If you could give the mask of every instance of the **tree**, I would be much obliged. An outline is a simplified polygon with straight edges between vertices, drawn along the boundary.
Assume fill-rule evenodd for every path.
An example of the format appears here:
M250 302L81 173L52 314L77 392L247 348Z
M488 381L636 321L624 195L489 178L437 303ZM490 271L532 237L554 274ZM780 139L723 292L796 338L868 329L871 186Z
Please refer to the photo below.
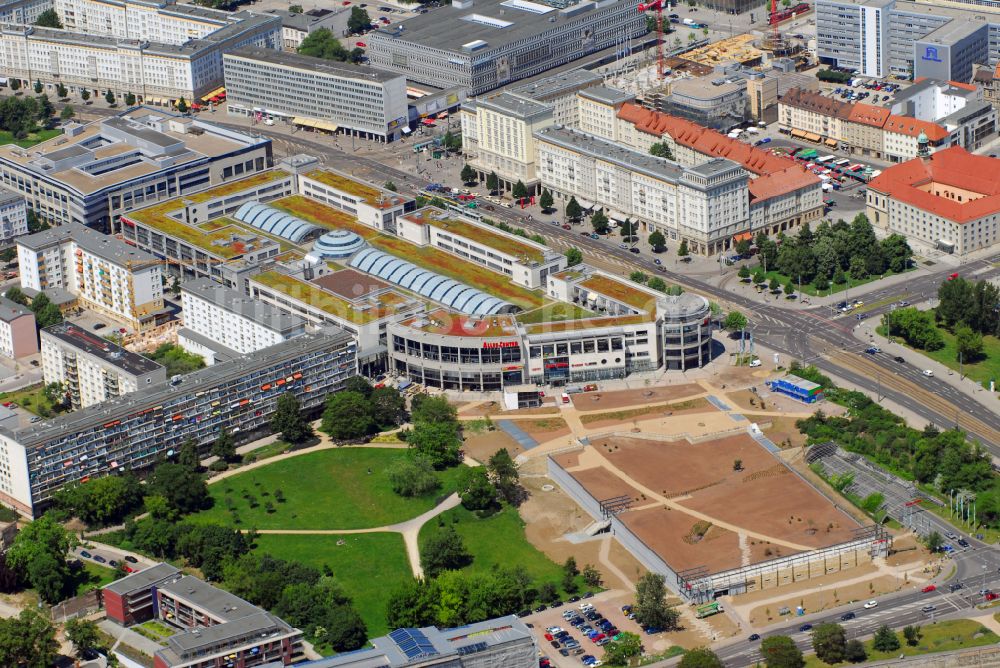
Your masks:
M466 184L470 184L476 181L477 175L476 170L469 165L465 164L462 169L460 175L462 182Z
M723 668L724 664L714 652L706 648L696 648L687 652L683 655L679 664L679 668Z
M41 598L48 603L54 603L60 601L68 583L70 575L66 556L69 549L77 544L74 537L48 515L43 516L26 525L16 536L6 555L6 564L16 572L20 578L36 590Z
M55 637L55 630L51 623L37 612L31 609L22 611L17 617L0 620L0 665L16 668L48 668L57 664L59 645Z
M751 249L752 243L749 238L744 238L735 243L734 248L735 252L740 255L745 257L749 254Z
M36 102L37 108L37 120L43 123L43 125L48 123L48 120L54 115L54 107L46 93L38 97Z
M519 474L517 466L506 448L502 448L489 458L487 465L487 470L490 480L501 499L512 504L518 503L523 495L519 480Z
M686 238L682 239L677 252L678 257L685 257L689 255L689 251L687 242Z
M733 464L733 471L738 471L736 472L743 470L743 464L742 459L734 459Z
M321 28L310 33L304 38L298 48L298 53L309 56L324 59L345 62L350 58L350 53L328 28Z
M373 430L374 424L369 403L362 393L346 390L327 396L325 409L322 417L321 430L336 440L356 440L368 435Z
M65 85L60 82L56 87L57 97L61 99L65 99L68 95L68 90Z
M854 639L846 642L844 656L845 660L852 663L861 663L867 660L867 653L864 645L860 640Z
M966 324L961 324L956 327L954 332L957 351L957 359L967 362L974 361L980 358L983 354L984 344L982 335L975 331Z
M460 483L458 487L463 507L471 511L490 512L497 509L497 492L490 482L487 471L482 467L467 468L463 466Z
M746 265L742 265L738 271L738 275L742 282L748 282L751 277L751 272L750 268Z
M428 422L433 423L447 422L457 425L457 413L454 407L450 405L447 398L442 396L429 397L425 395L420 395L411 402L412 419L414 423Z
M86 102L90 99L91 95L91 93L89 89L83 89L80 94L83 101Z
M34 83L33 89L36 95L37 95L41 94L44 89L44 88L40 80L36 80L35 85Z
M347 29L353 34L362 33L370 27L371 23L371 19L366 10L354 5L351 10L350 16L347 22Z
M781 284L777 277L771 279L769 285L769 290L773 293L778 293L781 289Z
M142 488L138 480L134 475L125 474L99 477L84 483L71 483L57 490L53 499L57 507L71 515L78 517L89 525L106 525L118 523L129 513L142 505Z
M381 429L392 428L400 425L405 417L405 399L396 387L383 387L374 389L369 399L373 420L376 426Z
M189 106L187 102L182 95L176 103L176 107L177 111L184 115L189 110Z
M652 156L673 160L673 155L668 143L662 141L652 144L650 147L649 152Z
M390 180L388 180L383 183L383 188L392 192L398 192L398 188L394 182Z
M667 606L665 599L666 593L664 577L660 574L646 572L636 584L636 602L633 611L639 624L644 627L654 627L666 630L672 630L676 628L680 614L674 608Z
M784 283L783 289L786 296L790 296L795 293L795 285L790 279Z
M761 267L757 267L754 271L752 277L752 282L756 285L760 285L766 281L766 275L764 271Z
M602 210L598 209L591 216L591 224L595 233L600 234L607 234L610 230L608 217Z
M519 200L528 196L527 188L523 182L524 181L518 180L512 188L512 197Z
M187 514L207 507L211 501L205 481L200 474L180 464L169 462L161 462L154 470L147 482L147 495L160 495L166 499L170 506L180 513Z
M234 439L224 426L219 431L218 435L211 447L211 454L223 461L229 462L235 460L237 456Z
M617 640L612 641L605 646L603 659L606 664L614 666L627 666L632 658L640 656L643 648L641 639L637 634L629 632L622 632ZM721 661L716 666L722 668ZM704 668L707 668L707 664L703 664ZM695 664L691 664L696 668Z
M108 89L105 94L105 99L108 104L113 106L116 102L116 97L114 93L111 89Z
M12 246L4 249L0 250L0 262L11 262L17 258L17 252L16 248Z
M66 638L72 642L74 647L75 653L78 658L83 658L82 655L88 651L96 649L100 646L100 639L95 621L76 618L71 618L65 623L64 630Z
M26 296L19 287L15 285L7 289L4 296L8 299L23 306L28 304L28 300Z
M451 526L447 526L442 530L431 535L421 549L421 565L427 577L435 577L445 570L458 570L471 563L472 558L465 545L463 540Z
M566 250L565 254L567 259L567 266L571 267L581 263L583 259L582 253L577 247L571 247Z
M582 208L575 198L575 196L571 196L571 197L565 208L565 214L567 219L572 220L579 220L583 214Z
M894 652L900 648L900 642L898 637L894 631L886 625L882 625L875 633L872 643L873 649L882 652Z
M10 80L9 84L12 91L18 91L21 87L21 80L16 78Z
M371 395L374 390L374 386L366 377L359 375L348 377L345 382L344 391L351 392L355 392L361 394L366 399L370 398Z
M649 275L641 271L637 270L630 273L629 280L638 283L645 283L650 279Z
M546 212L552 210L554 203L554 199L551 191L547 189L543 189L539 199L539 204L542 210Z
M851 257L848 270L852 280L856 281L866 278L868 274L867 264L864 256L860 255L856 255Z
M586 584L590 587L596 588L602 585L602 577L600 572L593 564L587 564L584 568L581 574Z
M826 663L833 664L842 662L845 657L846 635L843 627L834 623L817 624L812 633L812 645L817 657Z
M902 629L905 640L908 646L918 646L921 637L920 626L918 625L907 625Z
M937 552L944 546L944 540L941 534L936 531L932 531L925 539L925 544L929 551L933 552Z
M664 251L666 247L666 240L664 235L658 230L654 230L649 237L649 243L654 253L659 253Z
M68 105L63 107L60 113L60 119L65 122L70 120L75 116L75 112L72 106Z
M417 422L407 438L407 443L420 455L426 458L437 469L443 469L458 464L461 460L459 450L461 443L458 426L451 422Z
M638 231L639 226L638 222L633 222L627 217L620 225L620 233L623 239L627 242L637 241L637 238L634 238Z
M304 12L303 6L299 5L290 5L288 9L289 13L294 14L300 14Z
M722 325L727 331L734 332L745 329L748 323L747 317L737 311L732 311L727 316Z
M271 420L271 430L281 434L282 440L294 444L302 443L313 436L313 429L310 423L303 417L301 405L294 393L286 391L278 398L273 416Z
M662 292L666 292L668 287L664 280L657 276L653 276L647 283L647 286L652 289L658 291Z
M35 22L36 26L59 29L63 29L63 25L55 9L47 9L39 14Z
M486 179L486 188L492 193L496 193L499 189L499 178L495 172L491 172Z
M392 465L387 471L390 482L395 493L405 497L411 497L424 496L437 490L440 486L440 482L434 472L433 465L423 457L417 456L400 460Z
M59 307L51 303L49 303L44 306L35 312L36 322L38 327L42 328L63 322L63 317Z
M761 653L766 663L767 668L803 668L805 662L802 653L790 637L782 635L766 637L761 644Z

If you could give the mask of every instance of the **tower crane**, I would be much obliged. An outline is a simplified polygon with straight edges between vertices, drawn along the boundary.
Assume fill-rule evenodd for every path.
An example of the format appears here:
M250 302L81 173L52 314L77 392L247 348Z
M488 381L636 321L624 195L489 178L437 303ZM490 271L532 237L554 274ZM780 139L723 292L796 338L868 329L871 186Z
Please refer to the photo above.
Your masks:
M664 75L663 27L663 5L666 0L654 0L651 2L638 4L638 11L644 13L651 10L655 10L656 14L657 52L657 78L663 79Z

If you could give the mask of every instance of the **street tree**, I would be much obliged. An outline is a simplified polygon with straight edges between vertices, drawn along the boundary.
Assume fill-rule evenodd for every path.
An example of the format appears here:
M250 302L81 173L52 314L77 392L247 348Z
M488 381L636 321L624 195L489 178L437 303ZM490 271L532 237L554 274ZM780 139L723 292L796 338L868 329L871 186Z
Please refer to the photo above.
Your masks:
M571 267L581 263L583 259L582 253L577 247L571 247L566 250L565 255L567 259L567 266Z
M363 394L345 389L337 393L332 394L327 397L321 424L321 430L336 440L343 441L360 439L372 432L374 425L369 402Z
M925 545L930 552L938 552L944 546L944 537L937 531L932 531L925 539Z
M907 625L902 630L905 639L908 646L916 646L919 644L921 636L920 625Z
M641 577L636 585L636 601L633 611L640 625L660 628L668 631L676 629L680 614L676 609L666 604L666 597L665 580L663 575L648 572Z
M449 524L442 530L431 535L425 544L421 546L421 565L426 576L432 578L446 570L457 570L465 567L471 562L472 558L461 537Z
M495 172L491 172L486 179L486 186L490 193L496 193L499 188L499 178Z
M183 96L178 99L176 103L176 110L182 114L186 113L189 109L189 105Z
M135 94L130 91L125 93L124 99L126 106L130 107L135 105L137 101Z
M761 654L764 659L767 668L804 668L805 662L802 653L790 637L783 635L776 635L765 638L761 643Z
M460 177L461 181L465 184L470 184L475 182L477 177L476 170L469 165L465 164L462 169L460 173Z
M639 270L635 270L629 274L629 280L638 283L645 283L650 279L649 275Z
M598 209L591 216L591 224L595 233L603 235L608 233L610 229L609 224L609 220L607 216L602 210Z
M667 284L663 279L658 276L654 276L647 281L647 286L652 289L662 292L666 292L668 288Z
M83 658L83 654L100 647L100 638L97 626L95 622L91 620L76 618L72 618L65 623L64 630L65 635L68 640L73 643L75 655L79 658Z
M664 235L659 230L655 230L650 235L648 240L653 252L658 253L663 252L666 247L666 240Z
M642 653L642 640L637 634L625 631L619 634L616 639L604 646L603 660L607 665L616 666L628 666L633 658L640 656ZM703 664L703 668L708 668L708 664ZM717 668L721 668L722 664L720 662ZM698 666L692 664L693 668L698 668Z
M105 94L105 99L108 105L114 106L116 102L116 97L114 93L111 89L108 89Z
M964 323L955 327L954 333L956 346L956 359L966 362L972 362L977 361L982 356L984 348L983 336Z
M748 282L751 277L751 272L750 267L744 264L739 268L738 275L742 282Z
M683 258L689 255L688 243L686 238L682 239L677 251L677 256Z
M68 94L68 90L65 85L60 82L56 85L56 89L57 97L61 99L65 99Z
M731 311L726 317L723 323L723 328L731 332L736 332L745 329L748 323L747 317L737 311Z
M75 112L72 106L68 105L63 107L60 113L60 119L65 122L70 120L75 116Z
M15 92L19 91L21 87L21 80L17 78L12 78L9 83L11 90Z
M626 218L620 225L620 233L623 239L627 242L637 241L637 238L634 238L638 231L639 224L630 220L630 218Z
M845 658L846 635L843 627L834 623L823 623L815 626L812 633L812 645L817 657L826 663L833 664L842 662Z
M872 643L873 649L882 652L894 652L900 648L900 642L898 637L894 631L886 625L882 625L875 633Z
M394 182L390 180L388 180L383 183L383 188L392 192L398 192L398 188Z
M40 80L36 80L35 85L34 83L33 89L36 95L37 95L41 94L44 89L44 88Z
M678 664L679 668L724 668L724 664L720 658L712 651L706 648L695 648L685 653Z
M526 187L523 181L519 180L513 185L511 194L513 198L519 200L528 196L528 192Z
M771 280L769 284L769 290L773 293L778 293L781 289L781 284L778 278L774 276Z
M83 89L80 93L81 98L86 104L91 97L91 93L89 89Z
M572 220L579 220L583 214L582 208L573 195L565 207L565 214L567 219Z
M295 394L289 391L282 394L278 399L271 423L272 431L280 433L282 440L294 444L302 443L313 436L313 430L311 424L303 417L301 405Z
M543 211L547 212L552 210L554 203L553 195L549 189L543 189L539 199L539 204Z
M859 639L852 639L846 643L844 655L845 660L851 663L862 663L867 660L867 653L864 645Z
M744 238L737 242L734 247L735 252L740 255L746 257L749 253L751 249L752 243L749 238Z
M783 289L786 296L790 296L795 293L796 288L794 284L790 279L784 283Z

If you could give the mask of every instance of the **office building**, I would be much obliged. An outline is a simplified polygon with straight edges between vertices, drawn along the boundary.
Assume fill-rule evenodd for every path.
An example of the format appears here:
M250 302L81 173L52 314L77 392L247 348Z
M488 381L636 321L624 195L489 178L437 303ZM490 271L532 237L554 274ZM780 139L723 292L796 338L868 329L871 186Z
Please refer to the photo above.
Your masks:
M311 33L320 29L336 30L337 18L339 14L349 10L342 7L332 9L315 8L302 12L293 12L286 10L268 9L267 13L280 16L282 24L282 50L291 53L295 53L305 38Z
M120 240L75 223L69 223L19 238L17 242L21 288L38 292L57 289L72 293L83 306L121 321L136 329L144 329L154 324L165 315L160 260Z
M818 0L816 7L817 55L821 62L857 72L862 76L876 78L895 76L910 79L928 78L937 80L966 82L971 79L974 63L996 65L1000 52L1000 14L974 6L981 3L947 2L910 2L906 0Z
M143 40L167 44L180 45L192 39L204 38L222 27L239 19L227 12L189 4L181 4L171 0L157 0L150 2L139 0L120 0L110 3L99 0L54 0L54 8L66 31L134 40Z
M748 116L748 108L747 85L741 80L711 80L707 77L690 77L677 80L670 86L670 92L658 110L679 117L684 118L706 127L726 131L734 125L744 122Z
M538 182L534 132L554 125L554 110L552 105L508 92L501 92L496 94L482 97L462 105L461 119L463 139L463 151L467 154L469 163L476 171L480 181L484 181L492 172L497 174L500 189L510 191L518 181L524 183L530 195L535 192Z
M131 92L143 103L168 106L183 97L189 103L223 85L222 53L245 46L280 49L281 23L278 16L240 12L237 20L227 23L203 37L172 43L120 36L114 28L106 32L92 33L10 24L0 26L0 69L9 78L18 78L26 89L39 81L51 91L61 82L73 94L86 90L95 97L102 97L110 89L119 99ZM110 8L110 3L99 3Z
M53 0L4 0L0 5L0 24L8 23L30 25L34 24L42 12L53 8Z
M166 380L166 369L158 363L123 348L97 334L85 331L71 323L61 323L41 330L42 371L45 384L57 383L62 385L73 409L85 408L137 391L143 391Z
M25 198L19 194L0 187L0 243L9 242L15 237L27 234L28 230L27 219L27 207Z
M595 72L583 69L574 69L509 87L508 92L543 103L550 104L553 108L553 123L573 127L578 125L578 112L577 93L603 83L603 77Z
M349 133L365 138L385 142L398 139L407 125L407 98L405 76L364 66L263 49L241 49L224 55L225 81L228 114L247 116L266 115L276 120L329 131Z
M596 86L580 92L577 96L578 118L577 126L582 132L606 138L613 137L616 131L617 122L617 114L625 103L634 102L634 96L605 86Z
M215 440L222 428L244 441L270 432L270 421L279 395L293 391L306 413L322 408L327 395L341 389L346 379L357 374L356 344L343 332L325 330L296 337L237 359L203 369L125 396L13 431L0 428L0 458L8 464L0 469L0 500L28 517L42 510L57 489L68 483L134 469L143 469L180 452L181 445L189 438L204 447Z
M440 629L433 627L398 629L385 636L371 639L369 648L299 664L301 668L428 668L436 666L451 668L534 668L538 663L538 651L531 630L514 615L471 624L453 629Z
M109 118L84 125L70 124L63 135L37 145L28 150L12 144L0 147L0 185L23 195L31 209L41 218L60 224L75 222L104 231L110 230L120 214L158 201L172 199L269 168L271 160L271 140L225 129L207 122L145 107L140 107Z
M758 122L767 120L765 116L766 112L778 104L779 92L779 78L773 70L769 73L752 71L746 74L746 86L748 102L748 108L751 119Z
M872 224L883 228L886 232L904 235L911 243L962 256L981 249L995 248L999 242L997 217L1000 212L1000 160L971 154L958 146L931 152L927 138L921 137L918 157L887 169L867 184L867 214Z
M690 167L682 167L670 161L624 147L602 138L565 128L552 128L536 133L542 186L563 204L573 197L589 206L608 210L609 217L623 221L627 218L642 222L648 232L659 230L669 238L685 240L693 253L715 254L724 249L734 235L747 229L749 222L748 178L742 166L729 160L718 158Z
M243 293L226 287L208 278L201 278L181 284L183 328L178 332L178 343L189 352L203 356L208 364L255 351L301 335L305 333L305 320L297 316L287 314L274 307L249 298Z
M402 73L409 79L441 88L461 87L471 95L478 95L521 79L533 76L600 50L617 45L647 32L646 15L636 10L635 3L624 0L605 2L582 1L574 4L525 0L460 0L437 10L370 33L366 36L369 57L373 66Z
M37 353L39 349L36 322L32 311L4 297L0 297L0 355L14 360Z
M302 633L279 618L228 592L189 575L166 563L160 563L115 581L102 589L102 596L109 620L126 627L147 621L154 620L179 631L165 640L164 648L157 651L153 658L154 668L212 668L227 665L244 667L289 665L303 656Z

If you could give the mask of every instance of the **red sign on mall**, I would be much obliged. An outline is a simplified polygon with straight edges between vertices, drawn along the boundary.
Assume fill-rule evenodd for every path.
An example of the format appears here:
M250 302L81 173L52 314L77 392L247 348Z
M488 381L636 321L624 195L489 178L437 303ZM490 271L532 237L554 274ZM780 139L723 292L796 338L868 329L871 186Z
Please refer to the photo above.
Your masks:
M516 341L487 341L489 342L484 342L482 348L485 349L506 348L510 348L519 347L519 343Z

